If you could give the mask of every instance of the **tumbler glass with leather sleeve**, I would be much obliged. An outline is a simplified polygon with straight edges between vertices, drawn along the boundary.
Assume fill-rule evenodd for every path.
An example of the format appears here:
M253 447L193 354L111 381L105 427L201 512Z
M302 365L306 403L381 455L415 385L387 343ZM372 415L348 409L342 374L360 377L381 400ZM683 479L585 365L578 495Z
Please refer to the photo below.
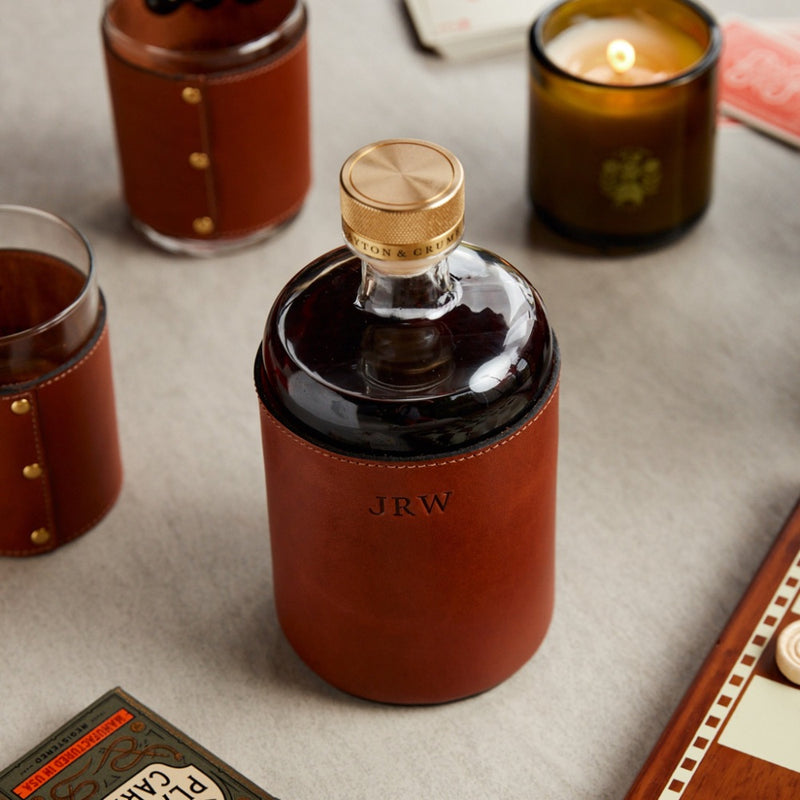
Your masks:
M395 703L435 703L475 694L502 681L528 660L545 635L552 613L559 351L539 295L519 272L493 253L462 243L464 207L463 166L443 147L417 140L386 140L360 149L344 163L340 184L343 227L347 244L313 261L289 283L274 303L256 361L255 378L260 402L276 607L284 632L300 656L326 680L345 691L371 699Z
M150 241L167 250L195 255L211 255L262 240L298 215L310 185L310 149L306 9L302 0L106 0L102 31L124 197L134 226Z
M92 252L81 234L62 219L37 209L0 205L0 555L19 556L45 553L89 530L112 508L121 487L122 476L109 346L106 302L98 286Z

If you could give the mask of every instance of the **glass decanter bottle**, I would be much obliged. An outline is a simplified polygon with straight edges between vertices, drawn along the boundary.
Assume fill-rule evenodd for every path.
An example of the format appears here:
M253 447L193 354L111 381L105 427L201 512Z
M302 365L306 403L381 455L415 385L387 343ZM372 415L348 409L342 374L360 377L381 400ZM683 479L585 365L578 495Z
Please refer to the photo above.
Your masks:
M440 702L477 693L503 680L529 658L545 635L552 607L559 352L540 297L524 277L509 264L486 250L463 243L464 181L461 162L443 147L416 140L387 140L360 149L343 165L340 187L345 246L330 252L304 268L279 295L269 316L254 375L261 405L276 605L283 629L301 657L331 683L351 693L382 701L403 703Z

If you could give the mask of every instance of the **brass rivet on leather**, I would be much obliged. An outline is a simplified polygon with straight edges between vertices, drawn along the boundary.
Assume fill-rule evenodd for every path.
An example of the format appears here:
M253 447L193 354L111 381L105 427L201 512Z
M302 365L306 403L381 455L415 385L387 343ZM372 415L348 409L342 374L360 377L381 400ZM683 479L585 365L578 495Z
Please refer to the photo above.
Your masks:
M30 538L32 543L37 546L42 546L48 543L51 537L50 531L45 526L32 531Z
M194 232L200 235L207 235L213 233L215 225L213 221L210 217L204 216L206 217L199 217L194 220L192 225Z
M184 102L191 105L195 105L200 103L202 99L202 94L199 88L190 86L188 86L183 88L181 95Z
M31 409L31 405L29 400L25 398L13 401L10 407L12 412L17 415L23 415L29 413Z
M25 466L22 471L23 475L26 479L32 480L37 479L42 475L43 471L41 465L35 462Z
M189 163L192 168L199 170L206 170L210 165L210 157L205 152L192 152L189 157Z

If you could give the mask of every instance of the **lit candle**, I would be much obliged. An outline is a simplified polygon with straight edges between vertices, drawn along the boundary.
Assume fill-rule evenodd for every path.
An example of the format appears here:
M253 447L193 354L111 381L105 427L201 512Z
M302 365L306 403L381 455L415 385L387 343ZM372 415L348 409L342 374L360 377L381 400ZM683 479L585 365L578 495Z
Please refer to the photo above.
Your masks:
M636 64L636 52L634 47L625 39L614 39L608 45L605 52L607 62L614 72L610 76L610 80L622 76L633 76L633 69Z
M568 236L599 245L642 245L658 242L678 234L702 215L710 199L716 96L716 65L720 48L720 33L709 14L689 0L640 0L633 9L625 0L569 0L546 11L535 21L531 34L530 190L535 211L546 223Z
M701 59L704 48L696 39L681 30L647 14L633 11L629 16L612 16L604 18L590 18L569 27L557 34L546 46L546 54L553 63L568 73L596 83L620 85L645 85L666 81L689 68Z

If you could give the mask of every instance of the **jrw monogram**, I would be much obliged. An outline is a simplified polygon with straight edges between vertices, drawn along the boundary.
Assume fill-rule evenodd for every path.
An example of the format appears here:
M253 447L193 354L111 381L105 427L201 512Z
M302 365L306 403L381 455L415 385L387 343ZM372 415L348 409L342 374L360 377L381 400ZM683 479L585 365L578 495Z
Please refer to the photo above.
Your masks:
M397 496L376 496L374 505L368 509L369 513L374 516L392 515L396 517L424 515L430 516L436 512L444 513L453 492L448 491L440 494L420 495L415 497Z

